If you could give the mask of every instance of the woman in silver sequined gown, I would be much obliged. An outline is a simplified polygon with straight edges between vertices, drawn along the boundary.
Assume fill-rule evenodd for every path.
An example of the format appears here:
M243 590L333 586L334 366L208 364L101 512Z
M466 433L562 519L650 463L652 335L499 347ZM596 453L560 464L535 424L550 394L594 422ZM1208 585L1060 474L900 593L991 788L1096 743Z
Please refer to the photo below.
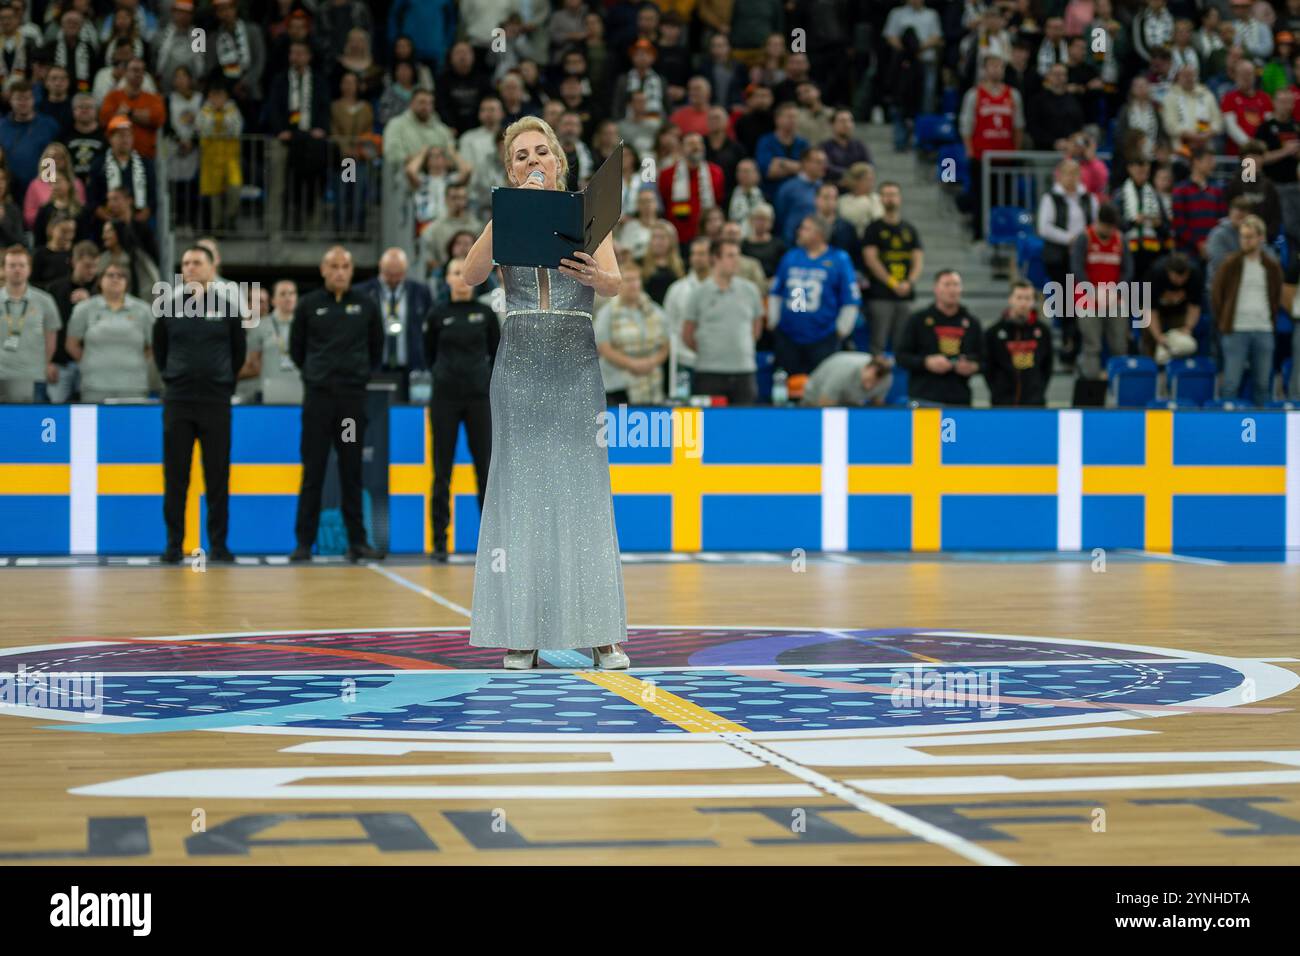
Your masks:
M492 421L492 455L478 541L470 632L472 646L507 648L505 667L519 669L537 666L537 651L592 647L594 660L603 667L625 668L629 662L619 645L626 639L626 610L620 557L614 523L607 449L597 438L606 403L591 319L594 291L616 291L620 277L609 236L593 256L577 253L557 270L501 265L506 311L490 386ZM564 157L549 126L530 116L506 130L507 178L514 184L540 178L547 189L564 180ZM465 280L476 285L492 269L490 223L465 260Z

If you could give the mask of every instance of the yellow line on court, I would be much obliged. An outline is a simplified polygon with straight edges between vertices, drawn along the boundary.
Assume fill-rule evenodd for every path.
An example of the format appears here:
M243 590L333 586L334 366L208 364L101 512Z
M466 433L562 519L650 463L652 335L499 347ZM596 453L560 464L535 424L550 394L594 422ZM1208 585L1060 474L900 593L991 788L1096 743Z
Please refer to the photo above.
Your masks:
M574 671L575 675L583 678L619 696L692 733L749 732L747 728L699 706L683 698L665 691L652 684L625 673L594 671Z

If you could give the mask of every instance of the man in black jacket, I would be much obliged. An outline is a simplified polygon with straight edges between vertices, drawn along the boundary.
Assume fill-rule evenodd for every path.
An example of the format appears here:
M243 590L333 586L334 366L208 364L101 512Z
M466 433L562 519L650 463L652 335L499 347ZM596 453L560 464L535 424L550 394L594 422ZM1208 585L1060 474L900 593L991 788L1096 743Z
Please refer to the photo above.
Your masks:
M318 528L326 466L331 443L337 454L341 492L341 508L349 539L348 560L379 559L383 556L367 543L362 504L362 450L367 418L366 386L383 353L384 333L381 315L374 299L351 288L353 265L351 252L337 245L326 252L319 267L326 286L299 299L291 325L289 353L301 373L304 386L301 437L302 477L296 521L297 546L289 560L308 561Z
M934 288L935 300L932 305L911 315L895 342L896 363L909 371L909 398L925 405L971 405L969 378L982 368L983 346L980 323L960 304L962 285L960 275L954 270L942 270L936 276Z
M1033 283L1019 279L1012 284L1007 307L1000 320L984 332L986 351L983 373L991 391L991 403L995 406L1045 406L1045 391L1052 374L1053 352L1050 332L1037 319L1033 311L1035 296Z
M167 529L167 544L160 561L173 564L181 562L185 512L194 441L200 441L207 504L209 557L212 561L229 563L235 560L226 546L228 522L228 482L231 442L231 401L237 372L245 362L246 344L238 300L213 281L216 266L209 250L195 245L184 252L180 265L185 286L175 291L154 324L152 335L153 356L163 381L164 517Z
M325 78L312 67L312 45L305 41L291 43L289 50L289 70L272 80L263 118L265 127L285 146L286 179L283 215L288 228L297 230L309 225L319 197L324 193L329 158L327 137L331 122L328 86Z

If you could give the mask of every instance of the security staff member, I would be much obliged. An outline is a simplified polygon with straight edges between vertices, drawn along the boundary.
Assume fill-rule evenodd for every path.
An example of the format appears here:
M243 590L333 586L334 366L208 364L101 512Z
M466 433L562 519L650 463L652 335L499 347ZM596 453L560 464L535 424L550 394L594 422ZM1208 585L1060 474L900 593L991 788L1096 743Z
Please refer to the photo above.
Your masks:
M349 540L348 560L379 559L383 556L367 543L362 506L362 451L366 422L366 386L383 355L384 331L381 314L373 299L352 289L353 262L351 253L339 245L326 251L319 267L326 286L303 297L297 305L290 331L290 356L302 373L304 389L301 436L302 477L296 523L297 546L289 560L308 561L318 528L325 472L331 443L336 450L341 488L341 508Z
M164 384L163 403L164 511L168 542L160 560L173 564L181 562L185 511L194 441L200 441L207 502L209 560L228 563L234 560L226 545L228 522L228 482L231 442L231 404L236 374L245 361L246 343L238 301L213 282L216 267L210 252L199 245L186 249L180 262L184 287L175 291L169 310L155 320L152 333L153 356Z
M500 326L494 310L473 298L472 288L463 280L464 259L452 259L445 273L451 301L428 312L425 328L425 353L433 363L433 396L430 406L434 462L432 497L433 561L448 560L447 531L450 518L450 487L455 447L461 421L465 423L469 449L474 463L480 512L483 506L489 466L491 442L490 385L492 368L500 338Z

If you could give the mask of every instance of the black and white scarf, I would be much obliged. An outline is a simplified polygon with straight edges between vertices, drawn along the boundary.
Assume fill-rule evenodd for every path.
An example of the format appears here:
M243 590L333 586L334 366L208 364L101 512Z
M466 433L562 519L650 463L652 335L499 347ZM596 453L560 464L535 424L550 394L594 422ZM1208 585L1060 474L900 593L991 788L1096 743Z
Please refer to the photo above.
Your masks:
M78 40L72 54L73 64L69 66L68 44L66 38L61 34L54 48L54 64L68 70L77 89L82 91L89 90L93 78L91 68L92 49L89 43L83 40Z
M131 172L131 193L134 207L138 210L147 208L148 195L146 170L143 159L138 152L132 150L129 161ZM105 157L105 178L107 190L121 189L123 182L122 172L115 155L110 152Z
M1148 216L1162 221L1166 219L1166 215L1154 186L1149 182L1139 188L1131 179L1127 179L1120 190L1118 196L1122 219L1126 222L1134 222L1138 216ZM1126 233L1132 251L1140 251L1145 243L1158 243L1160 236L1160 227L1147 224L1135 225Z
M27 76L27 39L20 33L12 41L15 45L10 49L10 39L5 39L0 45L0 77L7 79Z
M248 72L252 65L251 50L246 26L243 20L236 20L233 31L224 29L220 30L217 35L217 59L224 75L233 81Z
M1160 128L1155 106L1149 102L1142 102L1134 100L1127 105L1126 124L1129 129L1141 131L1146 137L1143 159L1150 160L1154 157L1154 149L1159 137Z
M662 78L655 72L651 70L643 77L634 69L629 71L627 77L626 90L629 97L634 91L641 90L645 93L645 108L647 113L660 114L664 112L665 103L664 98L665 92Z
M288 110L291 117L296 111L298 114L297 129L308 132L312 127L313 76L310 69L300 73L291 69L288 76Z
M1068 60L1068 49L1065 40L1059 41L1054 48L1049 40L1043 39L1040 44L1037 56L1037 68L1039 75L1045 77L1050 68L1057 63L1065 64Z

